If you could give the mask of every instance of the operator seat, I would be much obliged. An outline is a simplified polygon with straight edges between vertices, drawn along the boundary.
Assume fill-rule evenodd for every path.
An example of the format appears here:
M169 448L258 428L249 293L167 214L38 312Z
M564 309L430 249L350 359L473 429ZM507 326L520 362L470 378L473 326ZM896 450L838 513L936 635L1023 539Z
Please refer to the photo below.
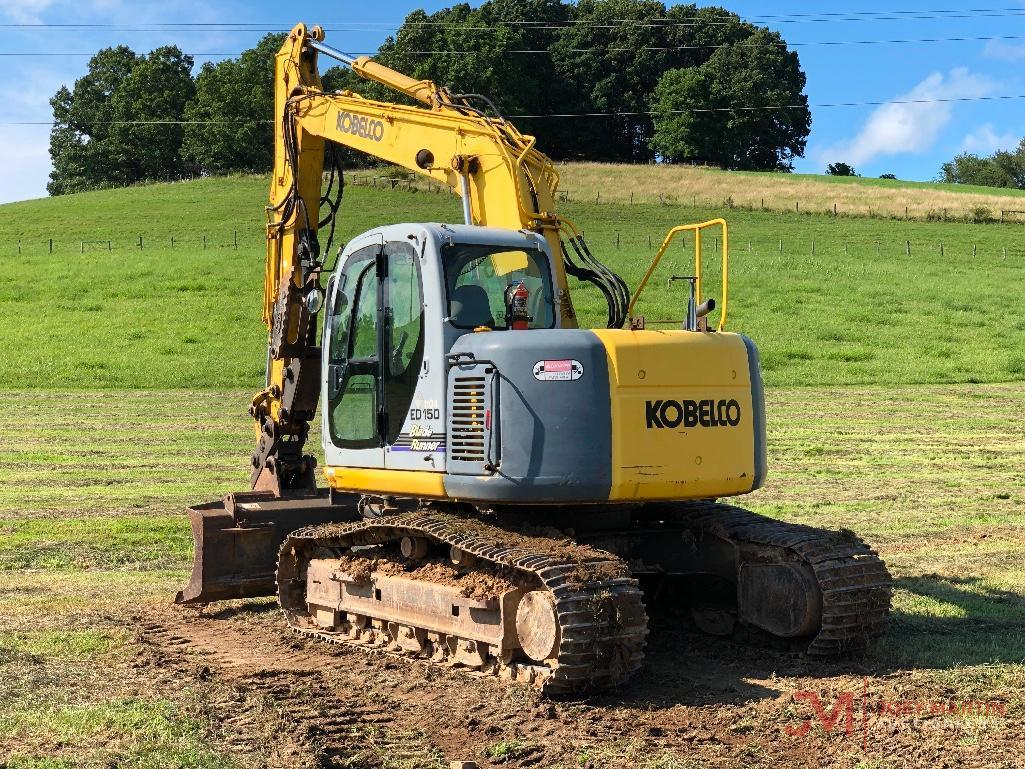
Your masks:
M495 322L491 312L489 297L485 289L478 285L472 284L465 284L455 288L452 292L450 299L450 310L453 323L459 327L472 328L483 326L494 328Z

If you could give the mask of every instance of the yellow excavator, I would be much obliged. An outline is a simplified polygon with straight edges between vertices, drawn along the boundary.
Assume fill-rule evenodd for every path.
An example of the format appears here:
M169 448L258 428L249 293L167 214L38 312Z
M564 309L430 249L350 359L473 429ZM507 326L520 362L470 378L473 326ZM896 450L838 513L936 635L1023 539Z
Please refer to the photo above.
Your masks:
M745 336L725 331L728 305L728 227L722 220L672 229L635 293L592 254L579 229L555 212L558 175L552 163L486 99L407 77L365 57L354 58L325 45L322 28L297 25L275 62L275 160L269 200L264 316L269 332L266 387L251 401L257 441L251 464L251 489L189 509L195 540L194 574L177 601L191 603L276 594L289 625L302 634L494 675L556 693L616 685L641 666L651 613L687 611L701 630L727 636L740 634L824 657L862 650L885 629L892 582L879 556L854 535L782 523L716 500L757 490L766 477L764 396L756 346ZM334 270L325 267L343 187L338 145L407 169L455 192L462 202L462 223L401 223L371 229L339 248ZM684 316L671 328L653 329L636 310L639 297L675 236L690 232L695 245L695 274L679 278L689 293ZM370 100L350 91L326 92L317 70L319 56L338 59L362 77L393 89L411 104ZM568 278L593 284L608 301L608 329L579 330ZM722 290L718 300L703 300L701 235L711 227L722 231ZM319 488L316 463L304 446L319 405L326 488Z

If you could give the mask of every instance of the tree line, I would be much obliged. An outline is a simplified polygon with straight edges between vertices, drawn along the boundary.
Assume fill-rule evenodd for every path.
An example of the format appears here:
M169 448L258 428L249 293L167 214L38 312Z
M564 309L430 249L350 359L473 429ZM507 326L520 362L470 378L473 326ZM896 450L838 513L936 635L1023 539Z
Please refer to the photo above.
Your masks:
M462 93L484 94L525 133L537 135L539 147L554 158L614 162L697 162L744 170L791 170L793 158L803 156L811 123L800 60L778 33L748 23L723 8L665 4L659 0L487 0L475 9L464 2L431 14L414 10L374 58L417 79L428 79ZM53 96L51 194L101 187L233 172L265 172L271 168L273 147L273 57L285 36L269 35L238 58L204 64L193 77L194 60L171 45L140 56L125 46L103 49L90 60L87 74ZM323 72L325 88L353 90L369 98L396 100L397 95L338 66Z
M942 182L1006 188L1025 189L1025 138L1011 151L1000 150L989 156L983 156L967 153L959 154L952 160L942 165L938 179Z

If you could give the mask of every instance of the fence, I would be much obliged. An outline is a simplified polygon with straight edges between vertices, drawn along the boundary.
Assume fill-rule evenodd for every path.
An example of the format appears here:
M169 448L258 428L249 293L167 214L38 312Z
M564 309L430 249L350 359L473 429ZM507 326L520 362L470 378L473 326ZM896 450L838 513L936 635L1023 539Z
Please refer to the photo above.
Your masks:
M734 236L731 240L732 253L773 254L790 257L807 256L828 256L925 257L929 256L967 258L1025 256L1025 243L964 240L953 243L945 240L927 241L905 239L824 239L814 236L807 238L763 233L749 238ZM0 254L75 254L84 255L94 253L121 259L121 253L159 249L203 251L216 249L231 250L263 248L265 238L233 230L229 233L205 234L148 236L141 234L128 239L113 238L59 241L52 238L36 240L17 240L14 249L3 249ZM653 252L661 245L665 231L639 232L613 229L585 235L591 246L598 252ZM720 237L704 240L704 253L717 254L720 249ZM693 243L684 236L678 238L678 247L693 253Z

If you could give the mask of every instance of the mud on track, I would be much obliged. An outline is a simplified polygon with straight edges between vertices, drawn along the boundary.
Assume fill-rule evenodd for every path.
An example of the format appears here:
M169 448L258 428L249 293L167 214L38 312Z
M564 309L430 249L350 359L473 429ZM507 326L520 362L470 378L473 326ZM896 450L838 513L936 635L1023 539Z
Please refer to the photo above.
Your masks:
M1021 703L1008 703L1009 715L987 719L979 740L979 724L955 723L940 725L928 718L871 716L863 725L862 699L865 672L858 663L820 664L780 652L721 643L690 630L655 629L646 668L627 688L587 699L547 701L530 690L390 656L302 639L286 631L275 603L260 600L207 610L168 606L139 617L136 666L159 687L194 687L205 697L217 742L245 764L275 767L444 767L450 760L476 760L481 766L670 767L753 765L844 766L1025 766L1020 753ZM867 703L941 700L954 694L915 674L895 671L872 680ZM838 694L855 694L853 732L845 733L843 716L832 733L816 725L805 734L798 733L805 718L814 718L814 711L794 693L818 691L829 713Z

